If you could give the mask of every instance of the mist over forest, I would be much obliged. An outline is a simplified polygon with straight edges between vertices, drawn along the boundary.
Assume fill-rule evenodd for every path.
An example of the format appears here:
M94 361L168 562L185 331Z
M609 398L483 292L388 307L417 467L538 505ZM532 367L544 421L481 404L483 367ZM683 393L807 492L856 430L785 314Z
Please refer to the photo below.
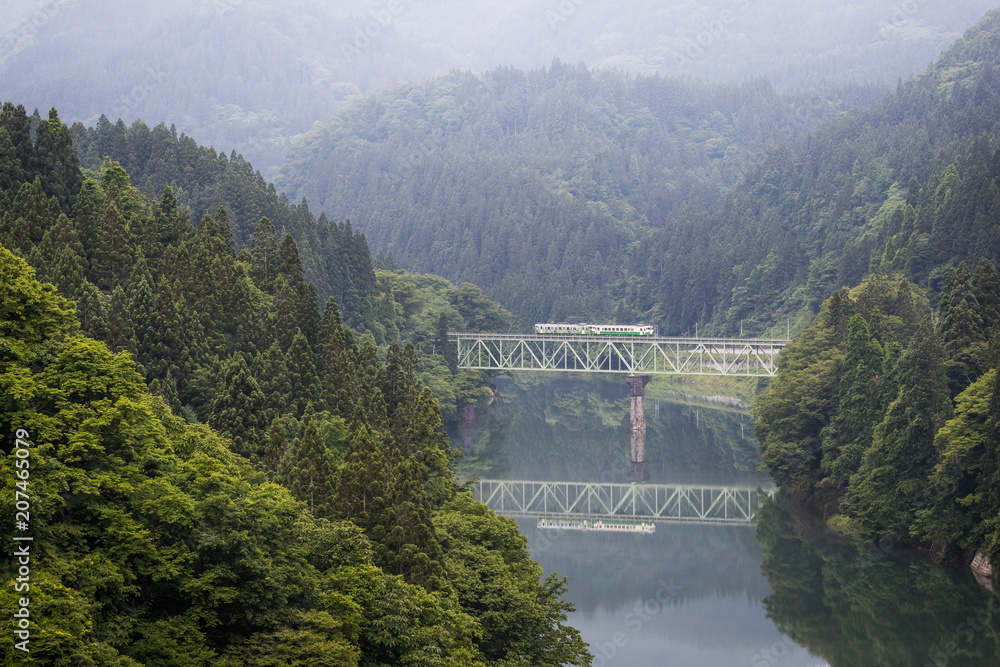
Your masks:
M888 87L924 68L993 5L989 0L822 2L818 0L710 0L704 3L639 0L624 5L604 0L478 0L398 0L332 1L180 0L152 5L121 0L13 0L0 18L0 84L6 97L43 110L55 106L66 121L94 125L102 114L129 124L139 117L151 125L163 122L227 154L234 148L270 179L296 136L331 114L344 101L375 89L446 74L456 68L480 73L503 65L527 70L548 67L556 57L565 63L621 72L726 82L764 76L779 90L875 83Z

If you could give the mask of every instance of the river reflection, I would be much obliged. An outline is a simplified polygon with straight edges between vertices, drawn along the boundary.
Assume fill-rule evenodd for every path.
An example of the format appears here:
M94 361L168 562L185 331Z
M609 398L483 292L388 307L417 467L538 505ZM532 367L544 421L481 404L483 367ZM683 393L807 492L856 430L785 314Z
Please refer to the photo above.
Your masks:
M657 524L655 534L539 529L536 520L518 519L533 556L545 569L570 578L567 599L577 606L569 621L590 645L596 665L718 667L738 666L837 667L1000 665L1000 601L977 585L967 572L936 567L918 554L859 550L837 541L772 501L761 510L757 526ZM559 380L510 383L502 389L504 404L477 415L477 427L461 470L468 476L529 480L624 482L629 470L628 395L622 379ZM654 483L751 484L767 482L746 414L738 410L658 401L655 383L647 391L647 467Z
M763 602L771 591L760 571L761 547L754 539L754 527L658 524L654 535L542 530L532 520L517 521L527 538L533 557L548 570L570 577L567 598L578 607L569 623L580 630L595 656L595 667L614 664L627 666L678 665L713 667L728 665L751 665L753 660L776 648L788 667L823 664L784 638L765 613Z
M834 540L816 524L786 510L778 503L766 503L760 512L757 536L763 547L761 568L773 593L764 601L768 617L799 644L824 657L835 667L875 665L887 667L944 666L995 667L1000 664L1000 597L982 588L966 569L936 567L923 553L854 547Z

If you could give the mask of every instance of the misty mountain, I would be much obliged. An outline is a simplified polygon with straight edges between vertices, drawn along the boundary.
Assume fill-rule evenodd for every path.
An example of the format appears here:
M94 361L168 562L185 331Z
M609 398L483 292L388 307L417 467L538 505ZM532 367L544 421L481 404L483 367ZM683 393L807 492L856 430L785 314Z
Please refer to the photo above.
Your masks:
M397 81L415 81L461 68L483 73L500 65L529 69L549 66L554 58L592 68L728 81L767 76L780 88L879 82L888 84L921 70L994 3L987 0L966 0L945 4L913 0L895 5L868 0L843 6L819 1L762 3L758 0L714 0L704 3L631 2L627 8L606 0L483 0L479 2L390 0L351 2L223 0L184 0L154 5L117 0L18 0L7 2L0 20L0 83L6 97L43 110L55 106L69 124L78 120L94 126L102 113L110 118L172 124L201 143L241 153L270 178L293 140L347 99Z
M797 100L761 81L714 86L658 77L628 77L555 63L550 69L526 72L503 68L482 75L459 74L381 91L356 100L305 136L279 174L278 186L342 219L349 216L379 252L389 252L405 268L478 283L523 322L587 318L659 323L663 332L681 333L708 324L721 334L732 334L749 321L754 331L791 317L811 318L824 298L843 285L857 284L871 271L900 272L935 291L950 264L1000 255L992 228L994 139L1000 103L996 95L998 13L990 13L933 66L869 108L861 109L874 95L872 89L855 87Z
M595 72L556 61L550 69L526 71L503 67L480 76L459 73L372 93L349 103L326 123L318 123L292 150L275 183L295 200L304 198L334 219L352 219L379 252L388 253L406 270L437 273L452 280L474 282L507 306L523 324L546 320L573 321L614 318L615 291L628 281L628 260L648 230L678 224L690 208L718 208L743 171L778 140L791 140L820 121L881 96L880 87L856 87L809 98L779 94L763 79L740 84L704 84L656 76L631 78L612 72Z
M858 285L869 273L898 274L927 289L935 300L950 269L963 261L975 267L981 259L1000 260L997 220L1000 215L1000 147L996 139L1000 124L1000 11L992 11L962 37L928 71L901 84L896 91L868 109L850 112L790 145L779 145L751 171L718 211L689 220L690 227L663 227L643 243L630 270L644 276L627 304L634 313L682 327L697 321L712 321L717 332L734 332L745 317L774 322L799 315L807 323L825 298L841 287Z

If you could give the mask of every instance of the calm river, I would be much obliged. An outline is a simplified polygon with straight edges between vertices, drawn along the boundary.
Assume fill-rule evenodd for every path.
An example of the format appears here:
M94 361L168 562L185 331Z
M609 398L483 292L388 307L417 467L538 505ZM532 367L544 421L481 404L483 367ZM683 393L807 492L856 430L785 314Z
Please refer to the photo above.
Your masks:
M761 509L757 526L657 524L652 535L538 528L536 520L518 519L533 556L545 569L569 578L568 600L577 607L568 622L580 630L595 657L594 666L782 667L847 667L1000 666L1000 598L980 587L967 570L936 567L920 553L900 553L874 545L863 550L830 538L815 522L793 517L775 502ZM468 452L461 472L487 479L610 482L625 482L629 471L628 396L623 379L612 377L582 380L531 376L501 384L500 403L480 412L476 432L463 434ZM651 483L734 485L767 484L747 414L739 409L679 399L655 383L647 389L647 468Z

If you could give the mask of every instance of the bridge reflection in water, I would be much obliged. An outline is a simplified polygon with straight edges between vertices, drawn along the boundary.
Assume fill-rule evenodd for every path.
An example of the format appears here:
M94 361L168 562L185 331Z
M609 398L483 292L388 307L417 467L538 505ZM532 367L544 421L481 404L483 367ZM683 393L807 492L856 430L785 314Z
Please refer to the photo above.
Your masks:
M762 495L773 496L777 490L772 486L723 486L676 484L594 483L538 481L480 480L473 488L473 496L501 515L519 518L586 519L605 520L626 519L671 523L686 523L751 525Z

